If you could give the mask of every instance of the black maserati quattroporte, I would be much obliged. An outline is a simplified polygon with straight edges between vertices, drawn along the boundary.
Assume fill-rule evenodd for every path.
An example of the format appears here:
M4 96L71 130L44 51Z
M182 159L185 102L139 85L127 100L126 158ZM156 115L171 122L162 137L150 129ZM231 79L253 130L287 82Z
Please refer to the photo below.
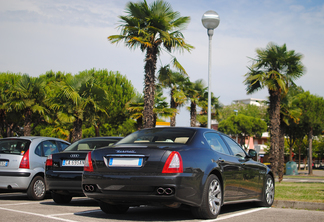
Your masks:
M88 153L85 162L82 180L82 188L85 195L98 201L101 209L108 214L125 213L130 206L158 204L176 208L185 205L190 207L193 214L196 218L212 219L217 217L222 205L240 201L257 201L264 206L270 207L274 200L274 175L268 167L251 159L258 154L252 149L247 153L230 137L212 129L183 127L167 127L161 128L143 129L129 135L111 147L101 148Z

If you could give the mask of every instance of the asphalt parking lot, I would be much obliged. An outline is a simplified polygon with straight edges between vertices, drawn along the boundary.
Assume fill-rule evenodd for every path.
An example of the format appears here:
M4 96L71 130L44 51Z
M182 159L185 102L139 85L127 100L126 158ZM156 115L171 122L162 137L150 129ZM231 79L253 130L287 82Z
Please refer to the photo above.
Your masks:
M52 199L48 198L41 201L34 201L28 200L27 195L23 193L0 193L0 221L10 221L21 222L36 221L48 222L61 221L72 222L107 221L111 222L130 221L134 222L141 221L202 221L200 220L192 219L191 213L186 209L174 209L158 207L140 207L130 208L126 214L118 215L108 215L102 212L96 202L87 198L82 197L73 199L71 203L67 205L58 205L54 203ZM317 211L277 208L267 208L259 207L253 203L238 204L223 206L221 213L216 220L204 220L207 221L218 221L222 220L227 222L238 221L242 222L259 221L266 222L281 221L289 222L322 221L324 217L324 211Z

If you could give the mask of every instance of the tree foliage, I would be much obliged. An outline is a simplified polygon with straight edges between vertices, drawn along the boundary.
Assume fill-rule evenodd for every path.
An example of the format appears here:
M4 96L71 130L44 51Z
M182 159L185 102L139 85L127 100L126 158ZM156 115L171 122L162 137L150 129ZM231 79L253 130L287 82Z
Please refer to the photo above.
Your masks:
M234 135L238 135L238 136L240 140L240 145L244 147L245 147L245 139L248 137L255 137L259 138L261 137L263 132L266 132L267 128L267 126L266 122L259 118L254 117L245 115L243 114L239 114L237 115L233 115L224 120L219 123L218 130L226 134Z
M323 97L318 97L320 96L313 95L308 91L298 95L298 99L297 106L302 110L302 114L300 118L300 123L302 131L303 129L304 135L307 135L308 139L309 158L309 163L311 163L312 163L312 155L313 157L312 146L313 136L316 135L321 135L324 129L324 101ZM309 170L309 174L312 174L312 169L311 164L310 165Z
M118 133L118 135L127 135L135 129L134 122L128 122L129 116L126 109L126 104L134 95L134 88L129 80L117 72L116 73L105 70L97 70L93 69L83 71L75 75L50 71L38 77L30 77L26 74L2 73L0 75L1 96L0 107L0 130L2 137L18 135L42 135L58 137L67 140L74 141L82 138L82 129L93 128L95 136L99 136L100 126L109 124L109 130L105 129L102 135L116 135L104 133ZM128 125L128 130L123 130L119 127Z
M118 17L121 19L119 28L121 31L119 35L113 35L108 37L108 40L114 43L124 42L126 46L132 49L139 47L142 51L146 53L145 58L144 96L144 103L143 120L145 128L149 128L154 126L154 111L155 75L157 59L164 49L169 53L176 50L182 52L185 50L190 52L193 48L191 45L187 44L182 33L181 32L190 21L190 17L181 17L179 12L173 11L170 4L161 0L157 0L149 5L146 0L142 2L129 2L126 6L126 15L120 16ZM184 73L186 72L174 56L173 59L173 63L176 68L181 69Z

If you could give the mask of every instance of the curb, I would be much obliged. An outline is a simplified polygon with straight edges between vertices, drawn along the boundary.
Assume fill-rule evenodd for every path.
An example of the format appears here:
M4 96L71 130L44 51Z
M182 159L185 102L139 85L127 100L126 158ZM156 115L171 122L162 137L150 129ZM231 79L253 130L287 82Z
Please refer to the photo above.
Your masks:
M323 210L324 212L324 203L307 202L291 201L274 200L272 207L279 208L290 208L299 209L316 210Z

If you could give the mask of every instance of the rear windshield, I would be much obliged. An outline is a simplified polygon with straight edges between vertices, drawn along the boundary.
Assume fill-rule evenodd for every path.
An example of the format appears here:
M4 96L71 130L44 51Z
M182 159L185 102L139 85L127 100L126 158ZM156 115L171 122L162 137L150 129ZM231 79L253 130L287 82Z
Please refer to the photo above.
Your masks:
M76 142L72 144L63 151L63 152L72 151L90 151L99 148L113 145L114 144L121 139L114 138L110 138L112 139L107 139L89 140L81 140Z
M0 140L0 153L6 153L11 154L22 155L28 150L30 145L30 141L29 140L17 139L2 139L4 140Z
M196 130L192 129L176 129L171 127L169 128L158 128L141 130L131 134L120 141L116 144L122 144L143 143L175 143L186 144L193 136Z

